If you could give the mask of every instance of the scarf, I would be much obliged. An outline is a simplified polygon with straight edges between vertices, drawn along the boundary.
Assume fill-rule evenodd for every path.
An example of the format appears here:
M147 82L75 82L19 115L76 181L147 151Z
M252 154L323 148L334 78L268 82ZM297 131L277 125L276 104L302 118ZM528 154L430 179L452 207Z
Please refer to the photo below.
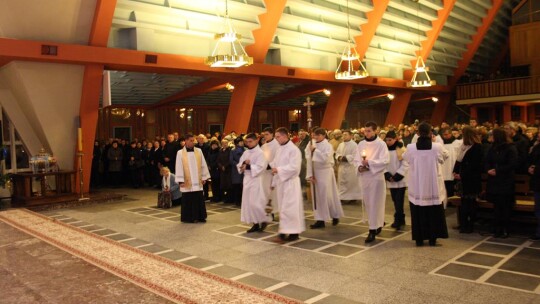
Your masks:
M162 190L165 191L170 191L170 183L171 173L170 173L166 175L168 176L163 176L162 183Z
M473 145L467 145L463 144L460 146L460 150L458 155L456 159L457 162L462 162L463 159L466 153L472 146Z
M182 162L184 174L184 187L187 188L191 188L193 183L192 182L192 178L190 170L188 156L188 152L184 146L182 153ZM198 170L198 180L201 181L202 179L202 170L201 172L202 165L201 167L202 160L200 152L197 151L193 153L195 157Z

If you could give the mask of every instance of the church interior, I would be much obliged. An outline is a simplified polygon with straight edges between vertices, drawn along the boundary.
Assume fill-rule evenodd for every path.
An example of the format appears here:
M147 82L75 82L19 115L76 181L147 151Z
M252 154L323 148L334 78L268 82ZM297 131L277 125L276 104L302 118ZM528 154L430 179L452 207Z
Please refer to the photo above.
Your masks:
M281 244L274 242L279 233L279 219L270 222L263 232L245 233L251 226L240 221L241 207L219 201L206 201L206 223L180 223L180 206L167 209L155 208L158 190L152 187L91 187L94 145L114 139L154 141L174 132L200 134L243 134L284 127L294 133L317 125L329 130L359 129L370 120L382 127L428 121L433 125L470 123L499 124L513 120L540 129L540 40L540 2L535 0L20 0L0 0L0 132L2 143L0 174L0 303L516 303L540 303L540 242L527 237L536 224L532 191L513 220L510 238L497 238L489 234L490 210L477 220L476 233L464 234L450 227L459 225L457 208L450 206L445 210L449 236L436 246L417 247L411 239L410 210L405 204L406 224L399 230L389 227L395 214L390 192L386 198L385 224L374 243L364 242L370 231L362 202L345 202L339 225L308 229L316 221L310 195L304 197L303 207L307 228L297 240Z

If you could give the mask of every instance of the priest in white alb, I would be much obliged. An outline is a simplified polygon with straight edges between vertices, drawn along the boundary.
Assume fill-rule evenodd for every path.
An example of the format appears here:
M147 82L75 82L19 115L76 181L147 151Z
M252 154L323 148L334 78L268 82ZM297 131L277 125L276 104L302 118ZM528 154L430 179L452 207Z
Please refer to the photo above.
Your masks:
M316 222L309 228L314 229L325 227L325 221L331 220L334 226L338 224L340 219L343 215L343 211L337 190L337 186L334 173L334 150L332 146L326 138L326 130L322 128L318 128L313 131L312 136L313 140L306 148L305 152L307 164L306 178L311 184L312 197L314 216Z
M352 135L350 131L346 130L342 132L343 142L339 144L335 154L335 157L338 164L338 175L337 179L338 189L338 195L341 201L354 201L363 199L360 186L357 176L357 170L353 162L355 156L357 152L357 144L352 139Z
M203 188L205 182L211 178L207 166L207 164L201 149L194 147L195 141L193 134L187 134L185 137L185 144L184 148L178 151L176 157L176 165L175 180L179 185L182 193L181 206L181 222L189 223L206 222L207 215L204 201Z
M389 162L389 153L386 143L379 138L376 133L377 128L377 124L373 122L367 122L364 128L365 139L359 143L356 155L354 161L358 174L362 190L363 202L365 206L368 217L369 229L369 234L364 243L370 243L374 241L377 234L381 232L384 225L386 194L386 184L384 174L386 168Z
M238 173L244 174L243 183L243 190L241 208L241 221L245 223L254 224L247 232L250 233L258 231L263 232L267 225L267 217L265 209L268 201L264 188L262 176L268 166L262 150L259 146L257 136L253 133L248 133L245 138L247 149L242 155L237 166Z
M290 139L287 128L280 127L275 131L275 139L280 144L273 162L270 164L273 176L272 185L276 191L277 200L279 207L279 237L278 242L291 241L299 239L299 234L305 230L305 222L303 206L303 201L299 174L301 169L301 152Z

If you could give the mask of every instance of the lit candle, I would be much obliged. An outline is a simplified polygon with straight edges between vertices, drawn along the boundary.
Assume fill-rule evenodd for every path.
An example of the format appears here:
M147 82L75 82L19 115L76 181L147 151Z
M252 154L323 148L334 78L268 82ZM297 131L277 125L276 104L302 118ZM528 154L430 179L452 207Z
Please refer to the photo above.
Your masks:
M366 151L364 150L362 150L361 155L364 160L365 160L367 155L366 156Z
M83 151L82 138L82 128L78 128L78 151L81 152Z

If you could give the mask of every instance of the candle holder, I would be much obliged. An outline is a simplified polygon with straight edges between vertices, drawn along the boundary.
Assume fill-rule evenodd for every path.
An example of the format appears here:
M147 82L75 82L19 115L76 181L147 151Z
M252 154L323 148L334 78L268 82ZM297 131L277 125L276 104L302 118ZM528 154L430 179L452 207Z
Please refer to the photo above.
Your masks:
M83 159L84 153L81 151L76 154L79 156L79 170L80 188L80 196L78 200L81 201L85 200L89 200L89 197L84 197L84 192L83 169Z

